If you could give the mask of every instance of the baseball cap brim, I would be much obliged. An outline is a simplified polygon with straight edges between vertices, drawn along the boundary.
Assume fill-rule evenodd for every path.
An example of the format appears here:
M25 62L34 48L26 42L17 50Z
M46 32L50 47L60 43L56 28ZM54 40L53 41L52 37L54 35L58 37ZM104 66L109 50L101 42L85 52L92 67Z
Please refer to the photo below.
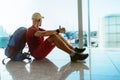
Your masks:
M32 19L35 20L43 19L45 17L43 16L39 13L35 13L32 15Z

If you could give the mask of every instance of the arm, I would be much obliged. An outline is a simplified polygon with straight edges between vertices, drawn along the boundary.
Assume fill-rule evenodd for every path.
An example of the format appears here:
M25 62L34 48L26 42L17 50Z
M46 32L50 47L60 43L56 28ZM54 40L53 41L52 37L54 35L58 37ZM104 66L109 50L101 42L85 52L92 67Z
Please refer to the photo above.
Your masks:
M43 36L50 36L54 34L57 34L56 30L49 30L47 31L38 31L34 34L36 37Z
M50 36L56 34L58 34L58 32L55 30L49 30L45 31L38 31L34 34L36 37L43 36ZM66 33L65 32L65 28L61 28L57 30L59 30L59 33Z

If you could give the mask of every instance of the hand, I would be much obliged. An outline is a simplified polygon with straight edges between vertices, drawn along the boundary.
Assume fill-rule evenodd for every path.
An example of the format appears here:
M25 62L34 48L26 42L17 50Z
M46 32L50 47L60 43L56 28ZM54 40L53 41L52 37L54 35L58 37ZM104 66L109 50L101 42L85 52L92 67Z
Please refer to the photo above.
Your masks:
M64 27L61 27L63 28L59 27L60 33L64 33L65 35L66 31Z

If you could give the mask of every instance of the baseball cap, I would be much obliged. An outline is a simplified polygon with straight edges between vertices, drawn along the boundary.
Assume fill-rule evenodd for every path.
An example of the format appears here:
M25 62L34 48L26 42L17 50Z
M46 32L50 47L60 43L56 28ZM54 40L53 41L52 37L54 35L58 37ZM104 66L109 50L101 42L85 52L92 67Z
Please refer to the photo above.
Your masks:
M42 18L45 18L39 13L37 12L32 15L32 20L38 20Z

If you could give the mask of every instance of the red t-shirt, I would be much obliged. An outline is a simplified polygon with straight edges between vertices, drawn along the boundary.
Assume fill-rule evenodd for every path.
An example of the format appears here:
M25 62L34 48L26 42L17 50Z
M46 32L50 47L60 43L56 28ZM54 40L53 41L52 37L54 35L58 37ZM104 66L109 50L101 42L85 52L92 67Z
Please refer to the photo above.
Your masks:
M29 50L31 53L36 49L37 49L38 46L44 41L44 37L42 36L43 37L38 37L34 36L35 32L40 31L46 31L44 29L40 28L39 29L33 26L32 26L29 28L28 29L26 33L26 39L29 49Z

